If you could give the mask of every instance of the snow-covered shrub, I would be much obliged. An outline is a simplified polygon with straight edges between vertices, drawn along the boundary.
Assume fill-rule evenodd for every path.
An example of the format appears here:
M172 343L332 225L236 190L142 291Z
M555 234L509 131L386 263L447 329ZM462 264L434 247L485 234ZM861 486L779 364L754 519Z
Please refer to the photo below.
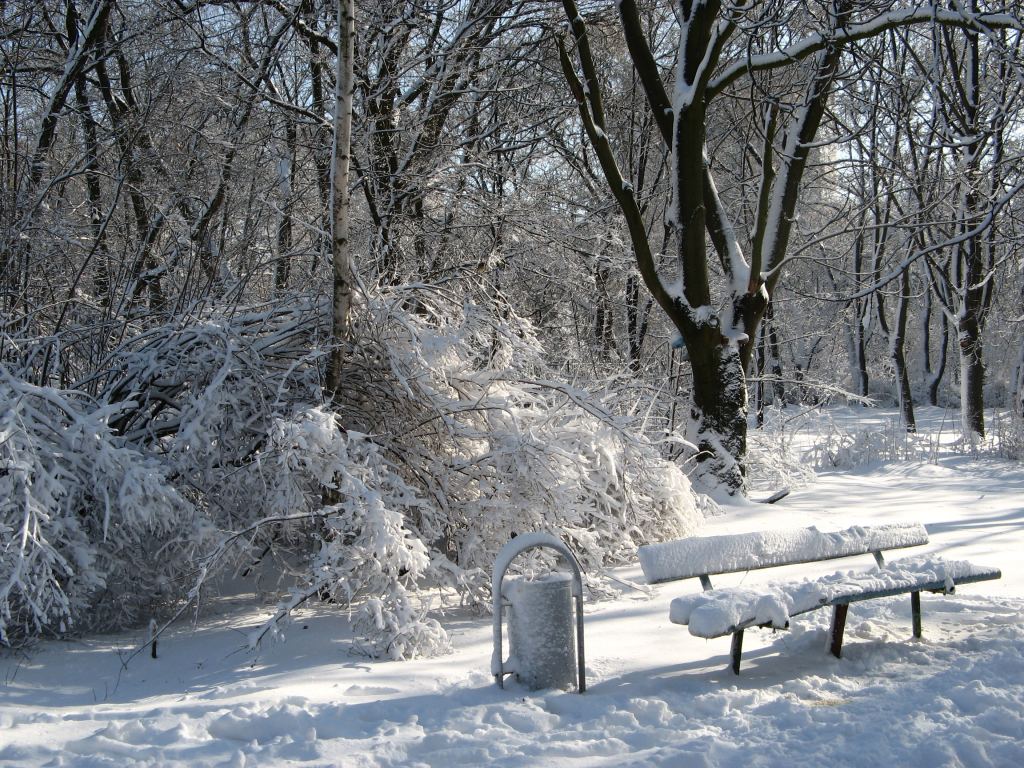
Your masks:
M551 379L529 323L503 307L500 313L470 302L456 304L439 293L396 291L368 304L359 320L345 400L346 411L363 430L375 434L426 503L409 523L410 529L452 567L437 570L470 602L486 602L486 575L499 548L517 533L547 530L567 540L589 573L634 556L637 543L690 534L700 523L687 477L677 464L663 459L658 446L646 438L633 420L616 415L595 395Z
M621 429L609 413L593 414L572 400L583 401L584 394L542 385L505 382L494 384L477 398L483 407L477 418L464 425L464 439L453 446L460 450L437 467L448 478L444 491L446 498L457 502L452 518L461 524L449 534L460 564L488 570L498 547L520 532L553 531L564 537L577 554L582 566L592 573L609 564L635 557L636 546L649 540L682 535L695 529L697 522L688 481L680 467L661 458L654 445Z
M990 420L990 431L994 437L990 441L994 446L994 452L999 456L1015 460L1024 460L1024 415L1016 407L1008 412L994 411Z
M118 410L101 407L78 393L34 386L16 379L0 366L0 643L15 644L44 633L61 635L72 628L120 626L138 619L140 611L172 596L174 583L189 566L193 550L204 540L204 531L193 506L168 482L164 468L120 439L109 426Z
M290 303L251 308L228 317L206 313L192 319L154 328L134 339L113 357L98 396L108 403L123 405L112 425L143 450L157 454L182 488L189 488L203 498L215 524L228 531L244 527L262 514L262 505L254 503L243 472L265 442L276 417L292 412L297 404L312 405L320 399L314 348L317 306L309 301L295 300Z
M936 436L918 433L908 433L899 420L893 419L886 428L872 426L851 430L842 429L834 425L814 444L809 453L809 462L816 470L850 469L883 462L898 461L934 461L938 447Z
M44 467L52 480L32 488L55 497L33 502L44 534L32 567L48 564L31 583L48 585L48 604L25 586L15 544L4 549L5 574L16 574L7 622L25 622L26 611L41 618L24 633L38 633L54 616L130 614L134 607L165 593L193 600L222 573L243 572L257 559L267 568L279 566L290 589L258 637L279 627L297 605L323 597L354 614L362 651L399 658L436 652L448 646L442 627L422 611L424 588L471 605L488 606L489 572L499 548L518 533L547 530L572 545L589 577L634 556L637 544L692 533L702 520L685 474L617 403L613 387L584 391L556 379L529 324L486 291L417 286L365 296L354 312L352 338L345 351L344 387L337 402L323 407L319 376L325 306L295 297L270 306L238 309L228 316L205 311L132 337L80 384L96 401L63 395L56 438L40 426L6 444L11 460ZM16 509L4 516L4 541L19 542ZM91 451L77 434L97 434L104 450ZM134 580L136 556L158 564ZM9 500L25 493L8 472ZM188 586L175 576L191 568L200 576ZM113 482L121 495L115 505L105 484ZM80 488L66 498L50 488Z
M356 610L355 628L369 654L399 659L436 653L447 647L447 635L436 620L425 617L410 594L427 576L431 565L426 545L408 531L405 520L414 519L423 503L364 434L343 430L335 415L321 408L313 408L274 422L267 442L250 469L261 477L249 487L258 488L274 521L288 518L294 526L305 531L315 551L298 585L280 606L271 623L279 623L294 606L315 595Z
M748 433L747 474L747 486L753 490L775 490L783 488L795 489L813 483L815 477L814 469L805 461L802 449L796 445L796 434L783 419L781 411L773 411L761 429L751 429Z
M408 505L417 506L415 495L392 468L385 466L374 444L340 428L333 415L315 406L321 398L315 361L318 313L313 302L296 302L292 305L253 309L228 317L204 316L151 330L128 345L115 357L100 392L121 408L113 423L127 438L156 457L180 485L201 497L222 542L230 541L236 546L215 548L199 562L204 587L216 582L215 576L262 557L289 571L281 581L296 584L271 623L276 627L293 606L315 594L372 614L372 623L363 622L367 647L397 657L442 648L448 640L435 621L418 616L408 592L417 586L429 561L424 543L402 531Z
M367 301L356 314L339 416L318 407L277 418L245 468L225 480L244 489L252 511L276 526L272 548L306 542L312 554L296 585L257 636L280 624L292 609L314 596L324 596L355 611L355 628L366 653L400 658L437 652L448 644L437 622L423 615L416 590L434 586L470 605L488 606L489 575L497 550L516 534L542 530L561 536L576 552L585 570L593 577L608 565L632 558L639 543L692 533L701 521L685 474L626 418L617 417L593 395L549 379L528 324L507 313L502 320L472 304L451 304L417 291L398 291Z

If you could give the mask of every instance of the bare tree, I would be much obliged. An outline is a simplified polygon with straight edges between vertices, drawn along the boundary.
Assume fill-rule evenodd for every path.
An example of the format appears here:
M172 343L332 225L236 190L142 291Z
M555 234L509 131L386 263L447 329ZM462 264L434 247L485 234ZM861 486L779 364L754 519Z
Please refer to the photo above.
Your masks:
M628 49L672 161L673 225L677 249L676 282L668 283L658 274L631 184L620 169L606 126L602 99L584 20L574 0L563 0L571 35L561 54L562 67L614 198L624 213L641 274L649 291L683 337L693 375L688 434L709 473L734 492L742 488L746 435L746 390L743 372L748 369L758 326L784 267L797 216L800 191L832 95L850 63L843 53L859 41L876 38L888 30L917 25L949 25L970 28L976 34L999 27L1022 28L1013 15L888 3L883 8L842 0L818 7L808 3L783 13L781 7L707 0L679 0L673 4L679 25L678 43L667 74L659 62L664 51L652 49L635 0L624 0L617 5ZM760 189L755 220L743 248L734 219L716 185L706 148L711 106L745 76L755 78L750 111L764 118ZM773 82L771 73L780 70L801 72L797 82ZM675 85L666 87L665 74Z

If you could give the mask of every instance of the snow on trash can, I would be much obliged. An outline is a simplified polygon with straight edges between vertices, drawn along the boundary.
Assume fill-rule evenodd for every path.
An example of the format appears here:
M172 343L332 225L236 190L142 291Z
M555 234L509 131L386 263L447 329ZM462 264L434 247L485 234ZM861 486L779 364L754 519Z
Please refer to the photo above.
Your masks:
M494 651L492 657L492 671L499 686L503 686L504 676L513 674L519 682L531 690L550 688L585 690L583 643L582 582L578 563L569 548L556 537L535 532L515 538L500 551L496 562L492 587L494 598ZM526 550L547 546L558 551L569 564L572 572L553 572L538 578L504 577L513 558ZM502 636L503 616L507 617L510 657L503 661Z

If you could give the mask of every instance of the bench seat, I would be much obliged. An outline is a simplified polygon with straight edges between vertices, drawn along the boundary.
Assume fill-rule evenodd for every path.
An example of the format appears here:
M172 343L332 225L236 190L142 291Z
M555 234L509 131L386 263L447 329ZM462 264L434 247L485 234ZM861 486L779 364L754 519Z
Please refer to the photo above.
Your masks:
M812 527L697 537L640 546L638 554L645 577L652 584L698 577L704 592L677 598L670 605L670 621L688 626L692 635L711 638L732 634L732 671L739 674L744 629L755 626L788 628L790 617L830 605L833 610L830 651L839 658L849 604L874 598L910 593L914 638L922 637L921 592L952 592L956 585L1001 578L999 569L930 556L904 558L886 563L883 552L928 544L928 533L921 524L890 523L876 526L855 526L839 531L825 532ZM876 563L872 570L844 571L816 579L714 590L710 577L716 575L846 558L866 554L872 555Z
M1000 569L930 556L918 556L891 561L884 566L867 571L843 571L817 579L788 582L768 583L754 587L721 588L676 598L670 603L670 622L688 626L690 633L698 637L713 638L731 634L751 626L788 627L790 617L826 606L845 605L857 601L913 592L952 592L955 585L1001 578Z

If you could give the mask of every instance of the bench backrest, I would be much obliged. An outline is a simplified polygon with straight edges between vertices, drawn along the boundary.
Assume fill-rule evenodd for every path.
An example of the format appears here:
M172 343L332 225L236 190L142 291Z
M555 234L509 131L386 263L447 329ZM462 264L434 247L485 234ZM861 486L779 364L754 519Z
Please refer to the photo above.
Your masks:
M813 527L691 538L656 544L644 545L639 548L639 558L647 581L651 584L681 579L826 560L926 544L929 536L922 524L887 524L868 527L855 526L842 531L822 532Z

